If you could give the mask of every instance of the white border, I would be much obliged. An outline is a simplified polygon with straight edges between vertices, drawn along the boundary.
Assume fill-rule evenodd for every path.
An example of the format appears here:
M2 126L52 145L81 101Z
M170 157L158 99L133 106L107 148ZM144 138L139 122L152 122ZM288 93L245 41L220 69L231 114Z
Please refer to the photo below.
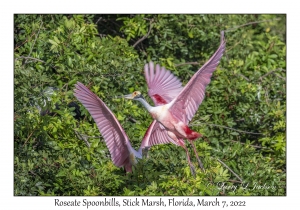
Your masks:
M1 53L0 84L1 92L0 109L1 113L0 118L0 140L1 144L0 149L0 160L1 172L0 183L1 209L55 209L54 203L54 199L58 197L13 197L13 46L13 14L18 13L134 13L233 13L280 13L287 14L287 51L288 58L287 71L287 95L288 99L287 116L287 136L288 140L287 145L288 156L287 181L287 197L218 197L219 200L226 201L243 200L247 202L246 209L263 208L285 208L289 206L298 206L298 182L299 166L297 154L299 154L299 139L296 138L298 125L300 87L296 86L299 82L300 65L297 63L299 55L299 16L298 6L295 1L285 2L272 0L262 1L255 0L243 2L239 0L233 1L216 0L212 1L207 1L185 0L184 2L178 1L164 1L160 0L142 1L119 0L109 1L93 1L63 0L41 1L26 0L26 1L16 0L18 1L1 1L0 6L1 16L0 20L1 30L0 37L1 45ZM82 200L85 198L91 200L105 199L103 197L60 197L65 200ZM211 200L216 199L213 197L204 197L204 199ZM159 197L145 197L151 199L159 199ZM127 197L117 197L120 201ZM82 209L87 207L76 207L76 209ZM163 199L173 198L171 197L165 197ZM138 207L141 208L151 208L149 207ZM192 199L197 199L197 197L192 197ZM133 207L123 207L128 209ZM139 200L144 197L138 197Z

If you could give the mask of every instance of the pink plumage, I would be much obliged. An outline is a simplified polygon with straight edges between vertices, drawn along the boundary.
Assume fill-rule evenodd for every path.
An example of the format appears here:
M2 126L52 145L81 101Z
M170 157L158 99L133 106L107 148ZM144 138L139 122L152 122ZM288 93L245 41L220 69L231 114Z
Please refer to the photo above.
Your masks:
M126 98L140 101L150 113L152 117L160 123L168 131L168 135L179 145L183 147L186 151L191 170L194 174L194 170L189 158L188 151L184 145L183 138L187 138L192 145L200 166L202 168L204 168L199 158L194 145L192 141L202 136L202 134L192 130L188 126L189 121L191 120L205 96L205 88L210 82L212 74L215 70L225 50L225 46L226 44L223 30L221 33L221 42L219 47L212 57L196 72L183 89L181 86L181 82L169 71L157 65L154 72L154 64L151 62L145 65L145 76L148 87L148 93L154 102L156 107L151 107L139 92L123 96Z
M118 121L111 111L99 97L93 93L86 87L82 83L78 82L75 86L74 95L84 106L89 112L93 118L96 123L99 130L103 137L111 155L111 158L114 164L118 167L125 167L125 171L131 172L133 163L130 159L130 153L137 157L141 158L142 149L150 147L157 144L163 144L173 142L173 140L168 135L166 130L155 120L151 123L145 134L138 152L133 149L131 145L128 137Z
M129 151L127 147L131 146L128 138L126 134L118 121L110 110L100 98L98 97L87 88L82 83L78 82L75 86L76 87L74 95L84 106L89 112L93 118L96 123L99 130L103 137L111 155L111 159L116 166L120 167L124 166L129 155Z
M155 104L155 106L163 105L168 103L172 101L180 92L182 89L182 84L179 79L175 76L168 70L167 70L163 67L161 67L157 64L154 72L154 66L153 62L149 62L151 63L145 65L144 69L145 77L147 82L148 88L148 94L151 98Z
M182 121L187 123L191 120L204 98L205 94L205 90L206 86L210 83L212 74L216 69L225 50L226 43L224 37L224 32L222 32L221 37L221 43L219 47L212 57L197 71L185 86L181 92L173 99L171 103L172 105L169 110L172 114Z

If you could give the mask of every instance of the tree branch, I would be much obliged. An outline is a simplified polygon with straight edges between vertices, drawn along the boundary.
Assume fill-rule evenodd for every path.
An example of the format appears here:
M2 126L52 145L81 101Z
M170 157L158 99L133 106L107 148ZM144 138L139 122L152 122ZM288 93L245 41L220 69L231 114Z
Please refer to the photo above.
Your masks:
M28 42L28 39L32 37L34 34L35 36L35 31L32 35L21 44L14 49L15 50L16 50L27 42Z
M226 50L226 54L227 53L235 47L243 41L242 40L238 41L238 42L234 44L235 45Z
M147 34L137 41L133 46L134 47L135 47L141 42L149 36L152 28L154 26L152 25L153 19L151 19L150 22L150 26Z
M237 75L240 76L246 80L246 81L250 81L251 80L247 78L247 77L240 73L240 74Z
M217 157L216 159L224 166L233 174L241 181L239 182L243 182L243 180L231 169L223 162L219 159Z
M78 131L74 130L75 133L78 138L84 141L87 146L90 147L90 144L87 140L90 138L99 138L99 139L102 137L98 136L90 136L83 134L79 133Z
M251 145L248 146L251 146L255 148L262 149L266 149L266 147L263 147L249 144ZM231 140L231 142L239 143L244 145L245 143L238 141Z
M281 19L279 18L274 18L276 19L267 20L259 21L251 22L241 25L231 28L230 28L224 31L227 32L243 27L246 26L260 23L265 22L277 21Z
M274 73L275 72L279 70L281 71L285 71L285 70L281 68L276 68L278 69L272 70L270 71L265 74L258 79L261 80L267 76ZM276 74L275 75L284 80L286 80L286 79Z
M245 131L232 128L225 126L215 124L203 123L200 123L196 124L190 124L190 126L197 126L203 124L205 124L211 126L225 128L227 129L236 131L240 133L244 133L256 135L264 135L263 133L259 133L249 132Z
M78 138L84 141L86 145L90 148L90 144L87 140L89 137L85 135L81 135L78 131L74 130L75 133Z
M98 22L102 20L102 17L98 17L100 18L96 21L95 25L96 24L97 26Z
M32 60L44 63L46 64L46 62L42 60L32 57L25 56L21 56L16 58L15 59L15 60L24 59L25 59L25 63L28 63L26 62L29 58L29 60ZM55 69L56 69L56 67L50 64L51 67Z
M38 61L43 63L47 63L44 61L36 58L24 56L20 56L20 57L15 58L15 60L18 60L23 58L27 60L28 59Z
M23 148L24 146L33 134L37 127L37 125L32 131L28 137L27 138L23 145Z

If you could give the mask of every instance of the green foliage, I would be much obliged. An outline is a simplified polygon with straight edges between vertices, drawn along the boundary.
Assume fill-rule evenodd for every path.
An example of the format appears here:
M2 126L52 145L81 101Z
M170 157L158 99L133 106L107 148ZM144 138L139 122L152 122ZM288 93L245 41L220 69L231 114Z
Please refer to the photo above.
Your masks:
M15 43L14 50L15 61L14 82L14 195L227 195L285 195L286 173L286 64L285 15L162 15L15 15L14 39ZM75 109L68 106L69 102L77 102L73 94L74 84L79 81L85 84L102 99L117 117L135 148L139 147L144 134L152 119L145 109L136 101L127 101L114 97L138 90L146 95L147 90L143 72L144 63L152 60L168 68L186 84L194 73L206 62L219 46L220 30L225 30L227 44L226 51L206 90L206 96L189 126L205 136L195 141L198 153L207 171L203 172L196 166L197 174L195 178L191 175L184 150L174 145L158 145L151 148L148 158L143 158L135 167L132 174L125 175L124 170L113 165L109 152L97 127L86 109L79 103L83 119L75 120ZM196 158L192 155L192 162L197 166ZM188 146L189 152L193 154L192 149ZM89 142L89 148L83 138ZM238 177L242 178L242 184ZM219 160L225 163L226 167Z

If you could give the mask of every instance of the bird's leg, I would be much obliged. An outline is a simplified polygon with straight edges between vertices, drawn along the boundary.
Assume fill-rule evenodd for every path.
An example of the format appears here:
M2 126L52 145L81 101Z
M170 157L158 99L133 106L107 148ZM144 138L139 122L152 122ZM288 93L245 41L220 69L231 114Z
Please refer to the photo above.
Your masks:
M197 159L199 165L202 171L205 171L204 167L199 157L195 146L193 142L194 141L189 140L189 141L192 146Z
M186 152L186 154L190 168L192 174L195 178L196 173L195 168L191 162L190 160L190 156L187 148L180 140L179 142L180 146L184 148Z
M168 135L176 142L179 144L177 145L179 145L185 149L186 153L186 154L190 168L191 172L195 178L195 168L191 162L190 160L190 156L183 140L183 139L180 138L179 140L176 135L172 132L168 131Z

